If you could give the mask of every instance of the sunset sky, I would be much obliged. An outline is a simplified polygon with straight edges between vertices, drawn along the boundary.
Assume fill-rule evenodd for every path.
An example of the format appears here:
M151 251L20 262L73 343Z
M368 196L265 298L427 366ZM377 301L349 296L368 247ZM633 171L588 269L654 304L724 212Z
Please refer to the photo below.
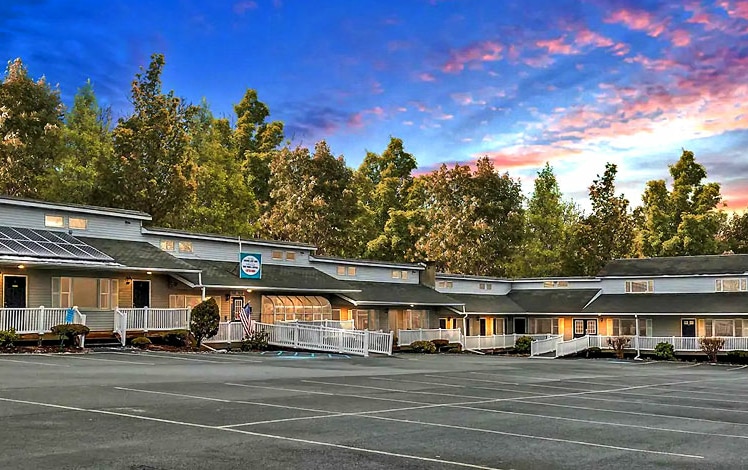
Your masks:
M555 169L563 192L586 207L587 188L608 161L619 165L618 187L637 205L646 180L667 177L667 165L676 162L683 148L693 150L713 181L720 181L730 211L748 207L748 9L748 1L724 0L695 1L517 0L356 0L122 1L4 0L0 1L0 56L5 60L21 57L34 77L44 74L51 83L59 84L64 102L69 105L77 88L90 78L102 103L111 107L116 117L129 113L129 82L154 51L166 54L165 87L195 103L205 97L216 115L229 116L247 88L254 88L271 110L271 117L286 122L286 134L295 144L310 145L323 138L355 168L367 150L381 152L392 135L403 139L407 150L416 156L421 172L445 163L469 163L487 154L499 169L521 179L529 193L535 172L548 160Z

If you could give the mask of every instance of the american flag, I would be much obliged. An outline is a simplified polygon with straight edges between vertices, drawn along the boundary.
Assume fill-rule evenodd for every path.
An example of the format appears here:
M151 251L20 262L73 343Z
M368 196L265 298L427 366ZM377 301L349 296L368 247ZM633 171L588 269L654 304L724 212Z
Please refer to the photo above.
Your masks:
M243 325L244 333L245 336L249 336L254 329L253 320L251 320L249 312L246 311L249 309L242 309L239 313L239 318Z

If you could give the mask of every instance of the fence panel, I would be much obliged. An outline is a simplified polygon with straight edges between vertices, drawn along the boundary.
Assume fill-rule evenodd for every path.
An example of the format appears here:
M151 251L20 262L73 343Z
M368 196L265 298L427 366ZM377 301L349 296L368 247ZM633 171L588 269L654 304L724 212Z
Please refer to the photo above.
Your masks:
M533 356L555 352L559 343L562 341L562 336L552 336L546 339L540 339L536 340L531 343L531 356Z
M368 348L369 352L392 355L393 341L393 333L387 333L367 331L368 339Z

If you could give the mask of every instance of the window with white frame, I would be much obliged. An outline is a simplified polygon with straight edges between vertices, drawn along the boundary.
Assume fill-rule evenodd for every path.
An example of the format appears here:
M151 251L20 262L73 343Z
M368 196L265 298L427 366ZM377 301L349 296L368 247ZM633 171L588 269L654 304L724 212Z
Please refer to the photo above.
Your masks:
M45 227L61 228L65 228L65 220L63 216L49 215L45 215Z
M735 292L744 291L748 290L747 279L745 278L727 278L723 279L715 279L715 292Z
M651 318L647 319L643 318L639 318L639 336L647 336L651 337L653 334L653 321Z
M613 328L612 335L615 336L636 336L636 318L614 318L612 323Z
M337 266L337 275L341 276L345 276L346 274L346 267L344 266Z
M625 293L649 293L654 292L654 280L636 280L634 281L625 281Z
M438 281L437 283L437 287L440 288L445 288L446 286L446 281Z
M493 321L493 329L494 335L501 335L505 334L505 319L503 318L494 318Z
M180 253L193 253L193 246L192 242L188 241L180 241L178 244L178 249Z
M401 275L402 275L401 271L397 270L393 270L391 274L391 277L394 279L401 279Z
M728 336L734 336L734 323L732 319L713 319L713 336L723 337Z
M348 266L350 267L347 267L347 275L350 276L356 276L356 267L352 266Z
M529 330L535 334L558 334L558 318L538 318L534 319L531 319L531 330Z
M175 250L175 242L172 240L160 240L160 246L161 250L165 251L172 252Z
M281 260L283 259L283 255L281 251L275 250L271 252L271 258L274 260Z
M425 310L415 310L409 309L404 311L403 320L404 325L405 329L415 329L428 328L428 321L427 316L428 312Z
M296 259L296 253L291 251L287 252L286 253L286 261L295 261Z
M75 217L70 217L69 219L68 226L70 229L77 230L87 230L87 219L83 218Z
M492 284L490 283L479 283L479 289L482 290L492 290Z
M197 295L190 295L171 294L169 297L169 308L191 308L202 302L201 296Z
M93 309L110 310L116 308L119 302L119 284L117 279L103 279L76 277L52 277L52 308L68 308L76 306L82 309Z

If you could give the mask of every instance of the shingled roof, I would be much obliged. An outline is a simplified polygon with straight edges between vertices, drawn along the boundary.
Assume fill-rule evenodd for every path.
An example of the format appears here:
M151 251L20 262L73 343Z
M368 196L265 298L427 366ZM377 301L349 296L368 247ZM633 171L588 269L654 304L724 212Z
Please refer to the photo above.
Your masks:
M719 293L657 294L621 294L601 295L587 307L583 309L585 313L598 313L609 314L613 313L640 314L656 313L663 314L701 314L706 313L719 314L748 313L748 293L738 292Z
M134 268L158 270L177 272L195 272L199 269L186 262L169 254L147 242L143 242L83 237L75 237L85 243L108 255L118 263L127 267Z
M598 274L599 277L608 276L653 276L676 275L723 274L742 274L748 272L748 254L732 254L728 255L711 255L668 257L624 259L611 260Z
M506 295L467 294L449 294L450 297L465 304L465 313L493 314L512 313L521 313L525 310Z
M598 289L583 289L549 288L547 289L531 289L513 290L509 292L508 297L522 308L529 313L574 313L581 312L587 303L598 293Z
M463 303L424 285L412 283L400 283L357 281L350 282L350 286L359 289L360 292L341 295L346 300L350 300L356 305L371 305L436 306L462 306Z

